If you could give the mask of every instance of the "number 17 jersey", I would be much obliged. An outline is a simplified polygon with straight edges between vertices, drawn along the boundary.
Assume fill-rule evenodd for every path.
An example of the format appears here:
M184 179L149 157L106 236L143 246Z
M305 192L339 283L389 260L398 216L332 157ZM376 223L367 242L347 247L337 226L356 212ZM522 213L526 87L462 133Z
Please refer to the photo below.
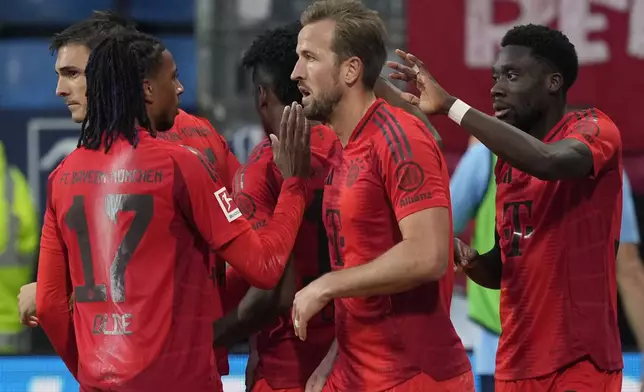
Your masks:
M134 149L124 138L117 138L108 153L80 148L71 153L49 177L48 203L41 247L49 254L55 252L65 255L75 299L73 323L78 354L78 380L82 387L113 391L164 390L217 391L217 383L212 346L212 326L217 295L209 278L210 254L206 241L215 251L250 229L217 175L204 156L189 148L153 139L145 132L139 132L140 141ZM208 220L209 226L217 228L202 236L204 230L197 230L197 221ZM206 195L213 198L196 197L198 191ZM48 268L53 268L51 260L47 258Z

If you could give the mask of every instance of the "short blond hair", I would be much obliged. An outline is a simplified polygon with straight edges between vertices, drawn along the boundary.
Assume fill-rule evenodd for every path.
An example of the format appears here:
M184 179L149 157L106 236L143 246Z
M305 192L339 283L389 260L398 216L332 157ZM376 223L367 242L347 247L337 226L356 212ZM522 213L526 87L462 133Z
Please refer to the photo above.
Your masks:
M368 9L360 0L317 0L307 7L300 18L302 26L324 20L333 20L336 24L332 45L332 49L341 62L353 56L360 58L364 66L362 81L367 88L373 89L387 58L386 42L387 36L385 25L376 11Z

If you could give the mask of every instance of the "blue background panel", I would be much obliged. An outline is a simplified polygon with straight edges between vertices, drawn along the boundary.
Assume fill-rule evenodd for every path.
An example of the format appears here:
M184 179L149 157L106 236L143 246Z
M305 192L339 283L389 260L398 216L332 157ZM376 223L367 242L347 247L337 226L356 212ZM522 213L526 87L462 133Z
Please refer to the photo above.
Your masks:
M129 8L131 17L137 21L150 22L179 23L191 23L194 19L194 0L167 0L163 1L155 0L132 0Z
M15 39L13 40L0 40L0 107L7 108L16 108L20 107L33 108L51 107L61 105L55 94L56 82L56 75L54 71L55 58L48 49L49 43L46 39Z
M89 16L93 10L104 10L111 9L114 5L114 0L0 0L0 22L27 24L33 25L47 23L71 23Z
M11 40L0 40L0 108L11 109L35 109L62 108L62 102L55 94L57 76L54 71L55 57L50 52L48 39L13 39ZM185 91L181 98L183 106L196 106L196 42L191 36L165 36L160 37L172 53L180 71L180 78L185 87Z

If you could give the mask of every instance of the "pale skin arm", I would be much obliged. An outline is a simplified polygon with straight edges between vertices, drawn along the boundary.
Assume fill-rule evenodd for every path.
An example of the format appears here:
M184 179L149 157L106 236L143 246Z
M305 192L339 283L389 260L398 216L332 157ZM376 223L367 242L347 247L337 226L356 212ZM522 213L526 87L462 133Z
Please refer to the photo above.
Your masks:
M21 323L26 326L31 327L37 327L39 324L36 315L36 298L37 284L36 282L32 282L21 287L20 291L18 295L19 315ZM73 309L73 294L69 299L69 308L71 312Z
M410 290L426 282L438 280L443 276L448 266L451 238L449 209L442 207L435 207L419 211L400 220L399 225L403 240L371 262L355 267L332 272L322 276L297 293L293 305L293 317L296 333L302 340L306 339L306 323L330 301L337 298L370 296L394 294Z
M20 292L18 295L19 315L21 323L26 326L32 327L36 327L38 324L36 316L36 282L32 282L21 287Z
M307 382L305 392L321 392L338 356L338 345L337 340L334 340L327 354L313 373L312 373Z

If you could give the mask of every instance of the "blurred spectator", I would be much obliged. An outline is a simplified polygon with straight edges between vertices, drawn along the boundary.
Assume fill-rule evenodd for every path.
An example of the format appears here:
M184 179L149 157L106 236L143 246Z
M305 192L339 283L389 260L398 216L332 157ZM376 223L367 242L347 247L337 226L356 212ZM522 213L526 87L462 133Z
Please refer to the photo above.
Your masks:
M36 252L38 247L39 229L36 208L32 200L27 181L17 168L8 164L5 156L4 145L0 141L0 353L7 354L29 353L31 346L30 332L23 327L19 320L18 303L16 299L21 286L31 281L34 268Z

